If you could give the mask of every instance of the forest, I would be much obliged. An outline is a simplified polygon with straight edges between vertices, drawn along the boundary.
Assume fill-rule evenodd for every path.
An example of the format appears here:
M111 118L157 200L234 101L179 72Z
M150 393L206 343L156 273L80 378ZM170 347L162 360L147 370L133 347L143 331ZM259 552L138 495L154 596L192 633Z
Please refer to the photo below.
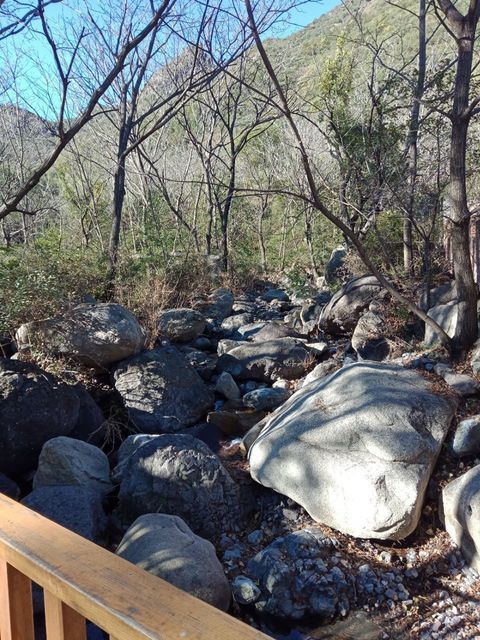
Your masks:
M2 494L278 640L329 638L473 640L480 637L480 355L478 304L480 259L480 81L477 45L480 0L343 0L302 28L295 23L304 8L321 3L287 0L0 0L0 503ZM35 640L50 639L45 608L34 587ZM88 620L86 638L97 640L112 632ZM0 636L19 640L3 620L0 607Z

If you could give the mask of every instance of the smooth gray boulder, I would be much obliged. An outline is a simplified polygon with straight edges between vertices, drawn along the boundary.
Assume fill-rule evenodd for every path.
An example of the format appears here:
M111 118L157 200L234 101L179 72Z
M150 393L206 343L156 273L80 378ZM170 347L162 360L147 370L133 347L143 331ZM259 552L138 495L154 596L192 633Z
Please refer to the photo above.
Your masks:
M447 484L442 491L441 502L441 515L444 521L446 530L462 552L468 564L480 574L480 465L477 465L461 476Z
M333 335L342 335L352 333L362 313L366 311L373 300L381 300L385 298L386 292L375 277L370 275L365 275L350 280L337 291L322 311L320 316L319 323L320 328Z
M27 323L21 326L16 335L19 350L30 349L51 355L69 358L100 371L104 370L114 364L140 352L144 346L145 334L136 317L127 308L115 303L100 303L98 304L80 304L61 317Z
M187 308L179 308L165 310L160 313L158 323L158 330L160 335L165 336L173 342L188 342L195 339L203 333L206 325L206 319L199 311Z
M480 384L477 380L465 373L458 373L452 369L449 365L442 363L437 363L434 367L434 372L438 375L443 378L446 383L461 397L468 397L480 393Z
M262 343L268 341L285 338L303 338L300 334L286 324L278 322L268 322L256 332L251 337L254 342Z
M141 568L192 595L224 611L228 609L231 598L231 591L222 567L216 555L214 546L208 541L194 534L184 521L176 516L157 513L143 515L134 522L124 536L115 553Z
M282 289L274 288L269 288L262 296L263 300L267 302L271 302L275 300L278 300L282 302L288 302L289 298L288 294Z
M117 452L117 464L111 474L112 482L119 485L123 476L123 472L130 457L143 445L158 437L161 434L131 434L121 444Z
M69 437L84 441L97 446L102 446L108 438L108 426L106 421L100 408L88 391L80 384L70 386L76 394L80 402L77 421L73 430L69 433Z
M40 453L37 470L33 480L33 489L48 486L68 485L79 486L104 495L108 493L113 489L110 479L110 468L107 456L98 448L90 444L68 437L61 436L52 439L45 443Z
M273 381L279 378L292 379L301 377L311 365L312 358L307 349L292 338L283 338L259 343L244 343L230 350L219 358L217 365L217 370L229 372L236 379L258 380L268 382Z
M201 441L189 435L178 434L160 436L139 448L129 459L124 470L119 493L119 503L116 513L121 523L129 526L139 515L158 512L177 515L183 519L195 533L209 539L216 539L224 531L240 526L243 522L245 511L242 504L239 488L225 469L216 455Z
M433 307L428 310L427 315L437 322L442 329L446 332L449 337L453 338L455 335L458 323L459 306L457 302L452 301L445 304L441 304ZM425 325L425 335L424 342L426 346L431 346L438 342L439 342L439 336L429 325Z
M234 301L234 297L231 290L221 287L214 290L209 296L207 301L198 304L198 308L206 317L220 322L231 315Z
M51 375L31 363L15 360L0 358L0 471L15 479L23 474L36 468L40 451L45 442L56 436L69 435L78 421L80 402L75 390L70 386L57 380Z
M324 379L314 381L297 392L271 416L249 451L251 474L256 481L292 498L306 509L314 519L351 535L362 538L401 539L409 535L417 526L428 481L455 411L455 403L449 398L434 394L425 379L417 373L399 366L364 362L348 365Z
M301 380L298 389L306 386L315 380L319 380L324 378L335 370L335 369L339 368L339 364L338 360L331 359L324 362L319 363L303 380Z
M105 543L108 520L103 509L101 497L98 492L93 492L80 486L48 486L35 489L22 500L22 504L52 520L58 524L100 545ZM55 545L55 539L51 543Z
M460 421L457 427L452 444L452 451L456 456L461 457L480 454L480 415L476 415L464 420Z
M175 347L169 346L144 352L120 364L114 372L115 386L123 400L131 420L141 433L161 433L176 432L201 420L213 403L213 395L195 370Z
M227 400L236 400L240 399L241 395L240 389L231 375L227 372L222 372L218 377L215 386L215 391L220 394L224 396Z

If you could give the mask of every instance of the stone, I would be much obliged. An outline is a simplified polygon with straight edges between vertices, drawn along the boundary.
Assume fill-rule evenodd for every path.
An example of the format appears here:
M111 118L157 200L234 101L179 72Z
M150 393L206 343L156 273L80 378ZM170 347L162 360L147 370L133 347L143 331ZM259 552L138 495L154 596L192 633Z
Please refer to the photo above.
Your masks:
M305 347L311 351L313 355L317 358L321 358L329 353L329 347L327 342L323 341L318 341L320 342L305 343Z
M452 451L456 456L461 457L480 454L480 414L461 421L460 421L457 427L452 444Z
M116 484L120 484L126 464L131 456L143 445L158 437L159 434L131 434L121 444L117 452L117 464L111 475L112 482Z
M33 489L46 486L79 486L104 495L110 492L113 488L110 481L110 468L107 456L98 448L90 444L68 437L60 436L49 440L44 444L39 457L38 468L33 480Z
M244 395L243 400L244 404L258 411L270 411L276 408L282 404L289 398L291 394L287 389L277 388L264 388L262 389L257 389Z
M160 335L166 337L173 342L188 342L194 340L204 332L206 325L206 319L200 312L193 309L185 308L178 308L165 310L160 313L158 321L158 331Z
M0 473L0 493L4 494L14 500L18 500L20 496L20 489L16 482L15 482L8 477L2 473Z
M252 314L248 313L243 313L241 314L233 315L226 318L222 321L221 326L222 331L226 333L233 333L242 327L249 324L253 322L253 318Z
M142 353L120 364L114 372L115 387L121 396L128 411L130 419L141 433L155 433L176 432L201 420L213 403L213 395L195 370L175 347L167 346Z
M430 289L430 296L428 302L425 290L421 297L420 304L421 308L425 311L435 306L447 304L456 300L457 296L456 294L455 281L451 281L434 288Z
M344 265L345 259L347 255L347 251L345 247L339 246L333 250L329 259L325 267L324 279L327 284L332 284L343 275L341 271L344 271Z
M61 317L31 322L21 326L17 332L16 337L19 350L29 349L50 355L65 357L100 371L107 369L114 364L140 352L144 345L146 335L135 316L127 309L116 303L80 304Z
M45 442L56 436L69 435L77 423L79 414L79 398L72 387L58 380L35 365L23 361L0 358L0 471L15 479L36 468L40 451Z
M351 343L357 354L360 360L383 361L388 355L390 350L388 342L383 335L384 327L384 317L380 314L372 311L368 311L359 318L352 337Z
M98 492L93 492L83 487L71 486L46 486L35 489L22 500L22 504L50 519L64 527L98 544L104 544L106 535L108 521L103 509L101 497ZM51 544L55 544L54 539Z
M456 393L462 397L468 397L480 393L480 383L469 375L455 372L449 369L443 371L441 375L445 381ZM438 365L434 368L437 372Z
M474 374L479 375L480 373L480 340L477 340L472 350L470 362L472 370Z
M305 387L312 382L316 380L320 380L324 378L328 375L334 372L339 366L338 361L334 360L328 360L317 365L300 383L299 388Z
M311 356L304 346L292 338L283 338L259 343L247 343L234 348L219 358L217 365L218 371L226 371L238 379L251 379L270 382L278 378L294 379L302 376L311 364Z
M215 391L220 394L229 400L236 400L240 399L241 395L240 389L231 375L227 372L222 372L218 377L215 386Z
M231 315L234 301L234 297L231 291L225 288L216 288L210 295L207 301L198 304L199 309L207 318L211 318L220 322Z
M180 349L186 362L190 364L204 381L210 381L216 368L217 361L217 357L213 354L206 353L199 350L188 347L184 347Z
M194 532L208 539L216 539L223 532L241 525L245 515L245 509L240 499L246 499L219 460L206 444L191 436L182 434L162 435L139 448L129 459L124 470L119 492L119 501L116 514L121 524L129 525L140 515L158 512L180 516Z
M240 346L246 344L250 344L247 342L239 341L231 339L223 339L219 341L217 347L217 351L218 357Z
M358 538L401 539L409 535L417 526L427 485L456 408L452 398L436 395L430 390L428 381L414 371L399 366L362 362L346 366L326 378L312 382L295 393L288 401L272 414L249 450L251 475L257 482L291 498L304 507L315 520Z
M240 575L235 577L232 583L232 588L233 596L236 602L241 605L250 605L255 603L261 596L261 592L257 585L249 578L242 575Z
M437 322L442 329L446 332L449 337L454 338L456 331L458 322L459 306L457 302L453 301L445 304L440 304L429 309L427 315ZM431 346L438 342L439 342L439 336L429 325L425 325L425 335L424 342L426 346Z
M76 394L80 402L77 422L73 430L69 433L69 437L84 441L97 446L102 446L108 437L108 433L107 424L100 408L87 390L80 384L70 386Z
M212 543L194 534L182 519L174 515L156 513L141 516L131 526L125 534L116 551L117 555L186 592L224 611L228 609L231 598L230 588Z
M264 301L269 302L274 300L278 300L282 302L288 302L289 298L288 294L282 289L271 288L264 293L262 297Z
M328 560L334 549L332 542L316 527L310 527L277 539L247 562L247 574L258 584L260 594L255 603L255 607L258 612L289 620L297 620L313 615L328 619L339 613L342 608L349 609L348 594L352 587L340 569L332 573L328 570Z
M480 574L480 465L477 465L461 476L447 484L442 491L441 502L441 513L446 530L456 544L460 548L465 559L469 566Z
M226 435L230 437L242 437L256 424L265 417L265 413L260 410L256 411L248 410L217 410L219 411L210 412L207 417L207 421L215 425Z
M243 340L247 340L251 339L268 324L271 324L264 321L259 321L248 324L242 326L237 329L237 333Z
M268 322L257 332L252 335L251 337L254 342L262 343L268 341L285 338L303 338L300 334L287 325L277 322Z
M386 292L375 277L370 275L365 275L350 280L337 291L322 311L319 322L320 328L333 335L344 335L353 332L354 329L362 313L366 311L373 300L384 299Z
M196 349L203 351L208 351L212 349L212 343L210 339L205 336L200 336L193 340L192 342L192 346Z

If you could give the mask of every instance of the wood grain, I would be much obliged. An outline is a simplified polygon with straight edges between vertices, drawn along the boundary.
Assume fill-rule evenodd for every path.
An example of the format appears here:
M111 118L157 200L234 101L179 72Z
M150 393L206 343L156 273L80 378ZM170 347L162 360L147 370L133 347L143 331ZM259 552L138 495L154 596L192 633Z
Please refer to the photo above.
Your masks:
M5 561L0 559L0 636L1 640L34 640L33 610L32 601L32 588L30 579Z
M37 583L53 596L107 632L114 640L267 640L267 636L232 617L197 599L87 540L0 494L0 560L8 563ZM1 640L31 640L32 636L3 636L3 628ZM12 597L4 594L7 604Z
M52 594L47 591L44 592L45 614L45 620L47 640L86 640L86 623L85 618Z

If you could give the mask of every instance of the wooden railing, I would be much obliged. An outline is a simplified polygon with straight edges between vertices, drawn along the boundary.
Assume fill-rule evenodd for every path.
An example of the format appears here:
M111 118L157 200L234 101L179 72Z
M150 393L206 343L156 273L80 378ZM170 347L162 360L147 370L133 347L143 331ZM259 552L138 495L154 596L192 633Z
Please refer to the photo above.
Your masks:
M35 640L32 599L32 580L44 589L46 633L48 640L86 640L86 619L108 633L111 640L241 640L267 640L267 636L137 567L104 549L0 494L0 640Z

